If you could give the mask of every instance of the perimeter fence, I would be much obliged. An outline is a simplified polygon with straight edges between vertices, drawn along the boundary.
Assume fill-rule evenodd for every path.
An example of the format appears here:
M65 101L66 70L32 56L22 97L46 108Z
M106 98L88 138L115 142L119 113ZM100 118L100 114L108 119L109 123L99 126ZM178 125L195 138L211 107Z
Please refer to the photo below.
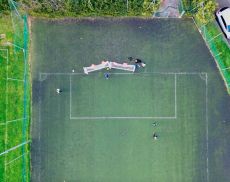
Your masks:
M0 181L21 181L25 182L30 181L30 137L29 133L30 113L30 87L28 57L29 31L28 30L27 15L19 3L12 0L8 0L11 16L11 21L12 25L1 31L6 31L0 33L6 33L6 37L4 41L1 41L0 50L0 59L3 72L1 74L1 91L5 94L4 95L0 104L2 110L1 114L0 131L1 144L0 147ZM8 30L12 28L12 32ZM7 21L5 21L6 25Z
M204 8L206 2L207 4L208 2L207 0L202 1L198 3L193 3L190 1L184 0L180 0L181 8L179 9L180 13L184 12L188 15L192 16L193 20L202 36L206 44L215 60L217 66L223 79L228 93L230 94L230 44L223 35L223 34L217 23L215 19L214 19L210 21L205 21L208 23L202 23L200 19L197 15L198 15L198 11L204 11L208 10ZM203 12L204 17L206 12ZM214 16L215 12L213 12Z

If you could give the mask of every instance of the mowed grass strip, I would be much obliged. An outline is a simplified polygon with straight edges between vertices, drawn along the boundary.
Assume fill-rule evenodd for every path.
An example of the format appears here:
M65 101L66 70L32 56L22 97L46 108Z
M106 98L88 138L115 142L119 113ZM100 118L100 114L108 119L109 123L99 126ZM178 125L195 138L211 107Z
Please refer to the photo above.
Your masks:
M19 81L12 80L8 80L7 87L7 92L8 90L7 97L7 121L15 120L23 118L23 111L24 89L23 91L24 87L23 82Z
M7 57L7 53L6 49L1 49L1 46L0 49L0 94L1 92L0 97L0 112L1 110L0 119L0 124L4 124L6 119L6 112L5 114L6 106L6 71Z
M24 78L24 63L25 65L24 58L24 54L22 49L14 48L15 47L10 47L9 50L9 54L8 71L8 78L16 79L21 80L25 79Z
M17 49L13 46L4 46L6 42L14 43L14 39L15 37L12 25L12 21L10 16L5 16L0 16L0 34L6 34L6 38L0 40L0 60L0 112L1 110L0 119L0 151L1 153L5 151L22 143L23 141L23 122L22 117L23 119L24 95L24 84L23 80L24 72L24 54L22 49ZM20 147L4 155L0 156L0 181L22 181L22 147ZM18 24L22 27L16 36L18 40L23 40L22 24ZM26 160L29 159L28 150L29 152L29 145L26 145L26 150L24 155L26 155ZM26 170L29 174L29 160L26 164ZM27 101L30 102L29 92L28 91ZM11 160L15 160L15 162L8 164ZM16 44L22 46L23 43L19 44ZM31 107L27 107L28 110ZM8 51L8 56L7 53L7 49Z
M22 174L22 162L23 162L21 157L16 160L6 165L6 181L11 182L19 181L23 181L22 175L18 175L18 174Z

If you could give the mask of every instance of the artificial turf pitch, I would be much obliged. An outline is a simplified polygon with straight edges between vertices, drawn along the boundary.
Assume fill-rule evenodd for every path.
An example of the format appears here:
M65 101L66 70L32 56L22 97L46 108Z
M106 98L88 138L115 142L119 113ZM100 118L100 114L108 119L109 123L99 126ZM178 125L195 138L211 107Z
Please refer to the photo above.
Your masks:
M33 85L32 168L32 181L61 181L102 182L113 181L126 182L130 181L143 182L155 181L168 182L211 181L225 172L215 170L219 167L212 164L222 164L223 160L218 159L216 155L216 149L209 139L221 135L221 131L214 128L212 122L221 121L229 116L221 113L220 107L212 106L226 97L221 80L217 72L212 59L205 45L191 20L171 20L133 19L92 19L57 21L34 20L32 28L32 63ZM103 75L104 71L99 71L85 76L81 67L96 64L105 59L121 62L130 56L137 57L143 59L147 65L145 69L138 69L135 74L114 70L110 71L110 79L106 80ZM158 135L158 140L152 139L153 131ZM60 88L64 91L58 95L55 88ZM213 92L218 94L215 98L209 99ZM214 131L216 135L210 134L210 130ZM223 149L221 143L217 149ZM228 106L229 100L223 102ZM228 178L226 173L223 181ZM70 71L75 68L74 74ZM213 156L216 160L211 160Z

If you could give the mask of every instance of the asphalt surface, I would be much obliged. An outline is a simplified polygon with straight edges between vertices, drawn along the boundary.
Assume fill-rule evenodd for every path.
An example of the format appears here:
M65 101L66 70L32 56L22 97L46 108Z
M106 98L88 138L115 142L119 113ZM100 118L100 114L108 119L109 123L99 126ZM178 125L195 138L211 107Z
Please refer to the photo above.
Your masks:
M217 2L219 6L219 8L228 7L230 7L230 0L217 0ZM230 40L227 40L229 44L230 46Z
M217 0L217 4L218 3L220 8L227 7L225 6L230 7L230 0Z

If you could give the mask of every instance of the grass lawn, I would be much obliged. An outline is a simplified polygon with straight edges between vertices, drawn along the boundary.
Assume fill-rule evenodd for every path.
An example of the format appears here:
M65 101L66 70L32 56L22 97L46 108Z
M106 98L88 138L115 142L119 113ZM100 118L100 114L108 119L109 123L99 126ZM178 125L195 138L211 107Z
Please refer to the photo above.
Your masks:
M229 86L230 82L230 69L225 69L230 67L230 49L228 45L227 40L226 41L224 36L223 38L224 35L219 36L211 40L212 38L220 34L220 29L218 29L216 23L214 22L209 24L208 24L207 28L209 36L206 38L208 39L210 43L209 44L210 47L213 51L215 55L219 54L220 52L220 55L216 57L217 60L219 65L222 70L223 71L221 71L225 78ZM228 91L230 95L230 86L228 90Z

